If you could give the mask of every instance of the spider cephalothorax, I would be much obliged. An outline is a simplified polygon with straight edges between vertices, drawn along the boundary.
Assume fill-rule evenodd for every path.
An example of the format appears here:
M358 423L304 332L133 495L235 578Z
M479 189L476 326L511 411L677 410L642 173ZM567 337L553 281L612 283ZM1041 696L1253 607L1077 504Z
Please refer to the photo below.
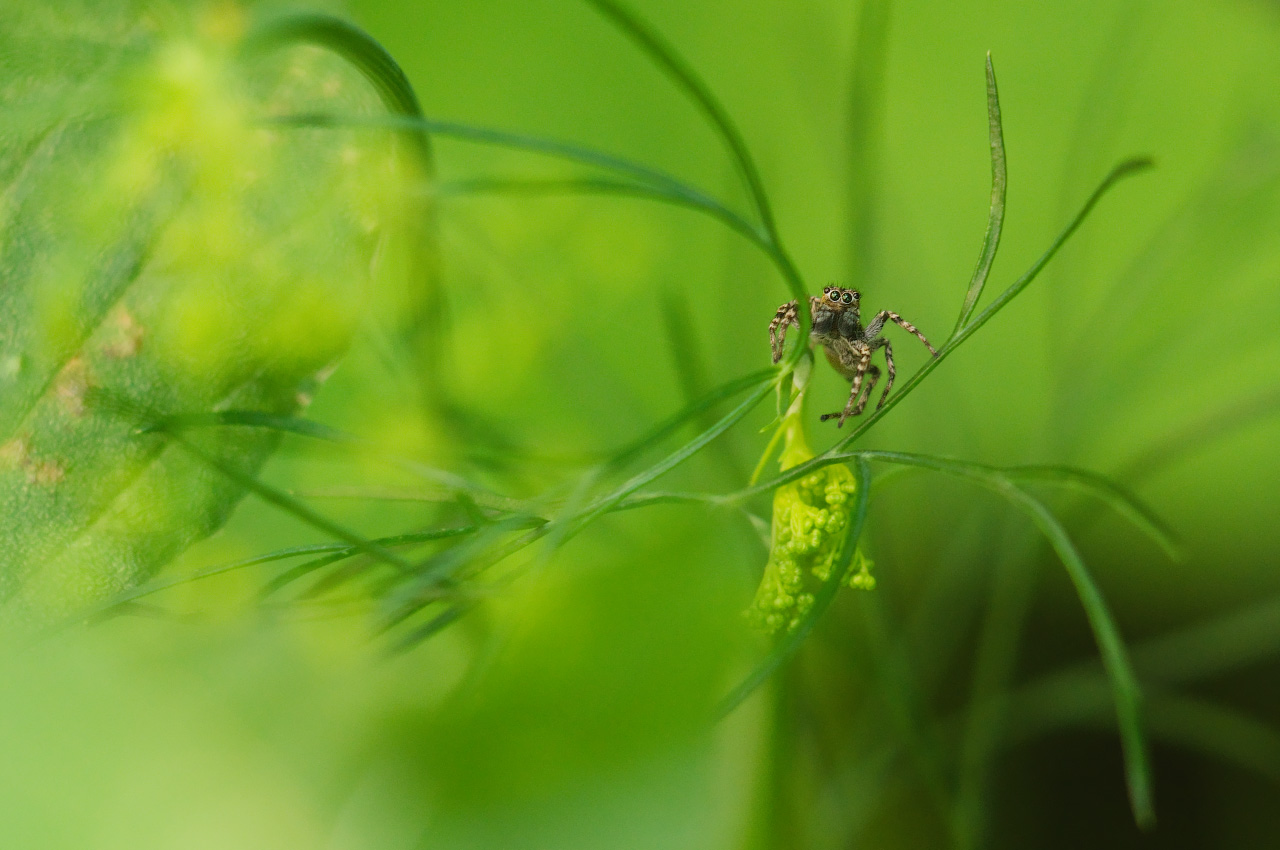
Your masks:
M848 417L861 414L880 375L879 368L871 364L872 353L879 348L884 348L887 371L887 382L877 409L887 400L895 375L891 343L879 335L886 322L894 322L919 338L935 357L939 354L915 327L891 311L880 311L865 328L861 323L859 309L860 294L856 290L825 286L822 296L810 296L812 321L811 338L822 346L829 362L843 376L851 381L851 394L843 412L822 415L822 421L838 417L840 427ZM769 327L770 341L775 364L781 358L788 326L799 326L796 300L781 305Z

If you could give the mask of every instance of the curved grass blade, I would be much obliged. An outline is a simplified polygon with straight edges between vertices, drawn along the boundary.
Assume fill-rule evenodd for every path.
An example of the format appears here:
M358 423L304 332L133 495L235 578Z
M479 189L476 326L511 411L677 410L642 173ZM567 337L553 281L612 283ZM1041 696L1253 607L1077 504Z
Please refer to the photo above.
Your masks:
M360 550L346 542L299 545L206 568L187 575L173 577L139 586L119 594L79 615L59 628L106 614L116 607L172 588L247 568L308 555L338 555L344 558L359 554ZM371 541L385 547L390 547L423 543L474 532L474 528L462 527L412 533L375 539Z
M615 0L586 0L633 42L690 97L707 118L731 152L733 161L746 186L764 233L760 245L769 255L786 282L792 297L799 301L800 339L807 339L811 325L806 290L802 276L783 246L763 181L742 135L724 108L698 74L656 30ZM806 346L797 346L787 361L793 366Z
M1118 474L1126 480L1144 480L1169 467L1184 457L1279 414L1280 410L1280 390L1272 387L1262 392L1211 412L1174 431L1152 444L1120 467Z
M246 38L242 48L247 52L260 52L295 43L303 43L327 48L346 59L371 82L385 105L391 112L408 117L422 117L422 111L418 98L401 67L384 47L363 30L339 18L319 13L287 13L272 18L259 25ZM429 171L433 168L429 134L424 130L412 135L423 163Z
M1146 831L1155 827L1155 816L1149 757L1143 726L1140 688L1131 666L1124 643L1101 594L1066 532L1049 509L1037 500L1014 488L1016 501L1020 502L1055 550L1072 580L1094 633L1113 692L1131 807L1137 824Z
M264 120L269 126L310 128L319 127L363 128L426 133L539 154L598 168L623 175L682 199L690 206L716 210L718 217L731 222L734 228L759 242L765 242L767 237L759 228L747 222L714 198L667 173L617 156L563 141L418 116L350 116L320 113L302 113L272 116Z
M435 593L440 587L454 583L463 569L470 575L476 575L540 538L553 526L544 520L533 521L509 519L490 524L479 530L474 538L455 547L439 552L416 565L414 573L400 579L386 591L380 605L382 614L378 628L385 632L407 620L438 599ZM511 532L526 529L530 532L515 539L505 538Z
M1077 468L1053 465L1003 468L1002 472L1012 479L1041 480L1076 487L1097 498L1153 540L1171 560L1180 561L1185 559L1186 553L1176 534L1157 514L1130 491L1105 476Z
M953 338L970 318L979 300L995 259L1002 232L1007 192L1007 166L998 89L990 52L986 56L986 79L992 178L991 202L988 224L979 258L969 285L963 305L952 333Z
M1123 641L1102 595L1066 531L1050 510L1040 501L1024 491L1002 474L971 465L889 453L878 453L880 459L923 466L969 479L1004 497L1029 516L1057 554L1074 586L1095 638L1111 687L1119 729L1131 806L1136 821L1142 829L1151 829L1155 823L1149 759L1142 725L1141 692Z
M407 652L463 617L479 604L479 600L465 600L453 604L427 622L395 640L386 650L386 655L393 656Z
M1280 654L1280 597L1272 597L1208 621L1193 624L1169 633L1150 638L1135 646L1132 653L1135 665L1146 679L1168 684L1189 683L1225 674L1262 663ZM1095 672L1091 664L1078 664L1045 676L1023 689L1029 692L1039 689L1069 689L1074 683L1085 680Z
M717 720L724 718L740 705L792 657L815 627L819 619L833 600L841 584L848 574L866 518L871 477L866 460L860 457L855 459L854 470L857 485L854 515L849 527L839 563L815 596L812 606L798 625L784 636L760 664L718 704L715 716Z
M761 229L747 221L719 201L663 172L608 154L568 143L434 119L399 116L349 117L314 113L276 116L265 121L274 126L320 127L360 127L415 130L481 143L497 145L556 157L621 173L650 184L664 194L680 197L686 205L708 211L750 240L769 258L781 275L793 297L800 301L802 308L799 312L801 338L806 338L811 321L803 278L775 232ZM788 362L795 363L804 347L796 346Z
M762 234L757 228L718 202L706 203L700 193L691 194L679 192L660 186L603 178L518 179L477 178L439 183L436 188L437 197L452 197L491 194L507 194L533 196L563 194L591 194L630 197L656 201L707 214L758 245Z
M1186 749L1194 750L1255 772L1273 783L1280 784L1280 731L1257 719L1226 705L1182 694L1155 693L1148 701L1149 727L1153 736Z
M1024 480L1045 481L1075 487L1097 498L1148 536L1173 560L1180 560L1183 553L1174 533L1154 512L1132 493L1104 476L1082 469L1060 465L1048 465L999 467L947 458L901 452L866 451L837 456L838 459L856 456L952 474L992 475L1008 481Z
M598 11L634 42L690 97L709 120L731 152L735 166L745 183L762 226L775 242L777 234L770 205L761 177L742 136L723 107L695 71L659 33L633 13L614 0L586 0Z
M361 438L315 421L302 418L259 411L239 410L222 411L172 415L160 417L137 429L138 434L155 433L172 433L197 428L228 426L258 427L341 444L356 445L364 442Z

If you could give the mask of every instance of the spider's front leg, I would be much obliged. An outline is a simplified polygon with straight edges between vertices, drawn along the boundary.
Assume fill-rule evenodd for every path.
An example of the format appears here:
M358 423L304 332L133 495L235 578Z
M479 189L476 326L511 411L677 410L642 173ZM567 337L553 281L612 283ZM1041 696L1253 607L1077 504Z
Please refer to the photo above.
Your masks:
M799 326L797 311L798 302L793 300L780 306L769 326L769 336L772 355L772 362L777 363L781 358L787 330L789 326Z
M875 340L886 321L891 321L897 324L907 331L915 335L928 349L934 357L938 357L938 351L932 346L924 335L913 325L894 312L885 310L878 313L867 326L865 336L867 340Z

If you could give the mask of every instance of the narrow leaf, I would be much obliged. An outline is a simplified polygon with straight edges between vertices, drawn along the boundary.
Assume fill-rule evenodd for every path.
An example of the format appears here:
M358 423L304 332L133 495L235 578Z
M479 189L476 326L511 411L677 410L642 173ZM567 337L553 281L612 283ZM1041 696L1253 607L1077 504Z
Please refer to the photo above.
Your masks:
M979 300L995 259L1001 236L1005 210L1007 190L1007 167L998 90L990 52L986 55L986 78L992 181L989 219L980 255L968 288L962 308L952 333L953 337L970 318Z

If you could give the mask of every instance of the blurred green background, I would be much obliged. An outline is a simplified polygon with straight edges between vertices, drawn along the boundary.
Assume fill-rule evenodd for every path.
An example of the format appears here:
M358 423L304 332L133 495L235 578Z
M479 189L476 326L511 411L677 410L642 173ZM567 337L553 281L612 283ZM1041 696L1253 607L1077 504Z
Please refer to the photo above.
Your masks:
M1115 161L1150 153L1158 168L1115 189L1038 281L860 441L859 447L914 451L994 464L1068 463L1110 475L1139 494L1177 531L1188 553L1180 563L1089 500L1046 489L1112 606L1146 691L1159 826L1143 835L1129 815L1111 700L1088 626L1067 576L1023 516L988 493L932 474L876 475L864 548L876 560L877 590L842 593L796 659L726 721L709 729L706 712L766 650L742 619L768 552L741 513L681 504L607 516L560 548L531 547L475 588L480 605L411 651L390 656L369 624L370 592L256 601L273 567L253 567L146 598L147 606L0 657L0 845L16 847L171 848L434 848L1261 847L1280 842L1280 523L1280 388L1280 5L1260 0L1040 4L636 0L632 7L667 37L723 100L757 158L787 246L813 293L832 283L862 290L864 310L895 309L938 344L953 324L985 227L990 179L982 61L990 49L1000 82L1010 182L1005 235L988 293L1000 291L1035 260ZM374 314L307 414L520 499L548 493L579 500L585 470L713 386L768 365L766 325L788 290L757 250L710 218L632 198L461 194L440 189L478 178L563 178L583 170L531 154L436 138L436 182L403 189L431 200L445 322L423 343ZM743 209L747 200L719 138L669 80L586 3L552 0L421 3L368 0L342 10L400 61L429 116L575 142L657 166ZM414 480L318 443L287 437L262 478L368 536L452 524L461 509L411 499ZM186 551L166 577L326 537L250 495L221 532ZM767 442L770 400L657 486L720 493L741 488ZM839 408L847 386L820 363L810 412ZM901 381L928 355L893 329ZM835 441L835 425L813 422L815 449ZM403 286L393 262L381 285ZM767 497L747 506L767 519Z

